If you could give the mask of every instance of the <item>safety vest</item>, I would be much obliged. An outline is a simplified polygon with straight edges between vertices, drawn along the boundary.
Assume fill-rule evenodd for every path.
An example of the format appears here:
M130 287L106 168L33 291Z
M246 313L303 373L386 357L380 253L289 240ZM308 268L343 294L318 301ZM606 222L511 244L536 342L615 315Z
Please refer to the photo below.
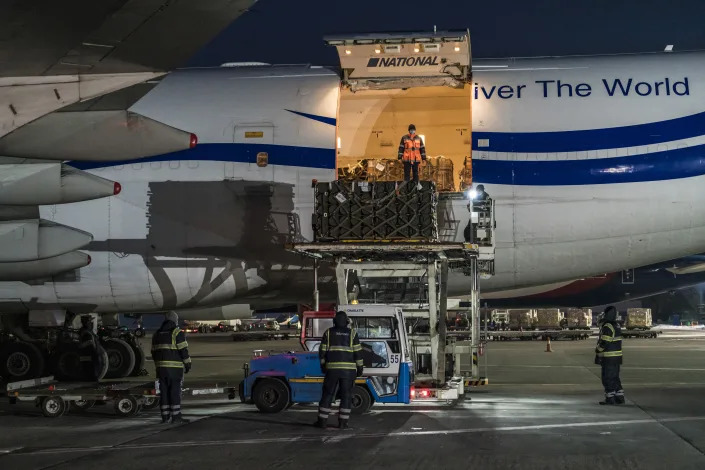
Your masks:
M617 323L607 322L602 325L600 332L600 335L597 346L597 356L601 358L622 357L622 336L620 327Z
M165 322L159 330L153 335L151 352L155 367L162 368L183 369L183 365L192 362L188 352L188 345L183 331L176 327L173 322Z
M422 158L421 153L422 139L417 135L413 135L409 134L404 136L403 139L404 148L402 157L403 161L420 162Z
M324 333L319 350L319 357L321 365L329 370L355 370L359 367L363 367L362 348L357 334L354 329L332 327Z

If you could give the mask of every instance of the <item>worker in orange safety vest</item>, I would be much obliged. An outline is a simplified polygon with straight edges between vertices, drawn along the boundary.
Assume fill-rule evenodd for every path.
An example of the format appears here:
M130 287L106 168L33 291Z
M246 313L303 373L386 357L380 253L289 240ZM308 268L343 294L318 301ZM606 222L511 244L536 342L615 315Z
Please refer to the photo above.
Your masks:
M416 134L416 129L414 124L410 124L408 128L409 133L401 138L398 153L398 159L403 160L404 170L404 181L410 181L410 173L413 173L413 180L418 183L418 168L420 163L426 161L426 155L425 146L422 138Z

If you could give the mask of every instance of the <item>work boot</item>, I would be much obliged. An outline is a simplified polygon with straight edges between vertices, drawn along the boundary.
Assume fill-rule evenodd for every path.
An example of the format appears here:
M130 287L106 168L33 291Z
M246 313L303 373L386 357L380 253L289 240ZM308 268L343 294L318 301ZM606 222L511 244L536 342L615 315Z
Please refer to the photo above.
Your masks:
M625 399L624 395L618 395L615 397L615 401L617 405L625 404Z
M172 423L175 424L185 424L190 423L190 420L182 417L183 416L179 415L172 418Z
M312 424L316 427L323 429L325 429L327 425L327 419L324 419L320 417Z
M162 418L161 423L162 424L171 424L172 422L172 418L170 417L166 417L168 418Z
M609 396L611 397L606 397L604 401L600 401L599 404L602 405L615 405L618 403L617 402L614 396Z
M349 425L347 420L340 420L339 423L339 429L342 430L352 430L352 429Z

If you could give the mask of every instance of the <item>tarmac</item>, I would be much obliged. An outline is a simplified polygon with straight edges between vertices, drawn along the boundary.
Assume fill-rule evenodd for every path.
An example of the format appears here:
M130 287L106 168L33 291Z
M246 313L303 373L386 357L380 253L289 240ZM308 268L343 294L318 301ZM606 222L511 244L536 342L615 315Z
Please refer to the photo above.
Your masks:
M44 418L33 405L0 403L0 469L84 469L223 468L235 466L248 469L281 468L371 468L410 469L446 466L457 468L480 467L484 469L579 469L588 468L651 469L705 469L705 340L700 333L669 332L656 339L629 339L624 342L625 356L622 377L628 403L621 406L599 406L602 395L598 367L593 364L594 341L553 341L550 354L542 341L490 342L480 361L489 379L489 385L472 389L465 399L452 404L402 406L376 405L370 413L352 418L353 431L320 430L310 426L316 417L316 406L296 406L277 415L260 414L255 407L221 397L206 397L184 401L185 416L193 420L186 425L161 425L157 409L124 419L114 415L111 406L97 407L85 414L71 413L56 419ZM185 386L238 383L243 376L242 365L254 350L299 350L298 341L232 342L228 335L190 335L189 342L194 364ZM338 424L332 416L329 424Z

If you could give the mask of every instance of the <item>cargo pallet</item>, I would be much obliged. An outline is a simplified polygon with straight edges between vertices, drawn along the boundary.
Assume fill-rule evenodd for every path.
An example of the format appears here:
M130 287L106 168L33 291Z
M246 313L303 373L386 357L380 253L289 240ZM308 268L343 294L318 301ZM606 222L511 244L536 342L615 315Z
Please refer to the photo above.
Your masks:
M577 340L584 340L595 334L590 330L542 330L520 331L508 331L487 331L486 335L488 339L493 341L518 339L521 340L545 340L549 338L552 340L560 340L564 339Z
M662 332L661 330L643 329L622 329L622 334L623 338L640 338L644 339L647 338L657 338Z
M40 379L9 383L7 389L10 405L19 402L34 402L45 417L56 418L64 415L70 409L81 412L86 411L97 404L112 401L117 415L125 417L132 416L143 410L155 408L159 403L155 382L127 382L107 383L85 382L60 382L51 377L38 378Z
M11 383L7 384L7 395L11 406L21 402L34 402L46 418L59 418L71 410L77 412L85 412L97 405L112 401L114 410L118 416L127 417L138 415L141 411L155 409L159 404L159 391L158 382L153 381L143 382L60 382L50 376L37 379ZM221 394L227 395L229 400L234 400L238 391L236 386L219 386L218 384L199 388L183 388L182 393L186 396L199 396Z

